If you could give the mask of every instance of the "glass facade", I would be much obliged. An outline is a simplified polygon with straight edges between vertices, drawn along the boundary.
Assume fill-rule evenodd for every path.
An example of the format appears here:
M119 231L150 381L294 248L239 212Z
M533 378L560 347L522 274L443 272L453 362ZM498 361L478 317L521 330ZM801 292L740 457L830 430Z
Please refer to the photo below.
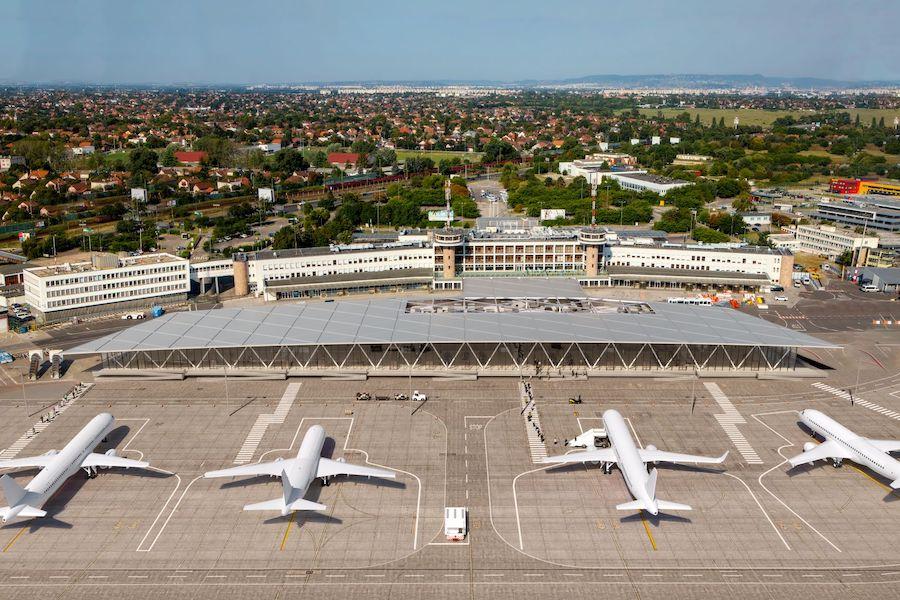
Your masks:
M649 370L689 371L696 369L719 371L749 370L754 371L791 370L797 366L797 349L792 347L666 344L559 343L488 343L349 344L207 348L175 350L134 351L101 354L103 369L153 370L233 369L336 373L341 372L367 372L372 375L414 371L449 371L458 372L578 375L599 371L620 370L632 371Z

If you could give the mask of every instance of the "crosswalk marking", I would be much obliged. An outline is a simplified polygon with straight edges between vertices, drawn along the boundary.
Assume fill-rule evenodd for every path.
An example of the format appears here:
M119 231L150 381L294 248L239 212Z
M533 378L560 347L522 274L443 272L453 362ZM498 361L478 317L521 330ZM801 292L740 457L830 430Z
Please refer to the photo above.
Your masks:
M736 426L747 423L716 383L707 382L703 384L725 413L713 415L738 451L748 464L758 465L765 464Z
M858 397L852 397L848 391L820 382L816 382L811 385L820 390L849 401L852 398L855 405L858 405L888 417L892 419L900 421L900 413Z
M524 382L519 382L520 394L523 409L522 414L525 423L526 433L530 453L533 464L542 463L543 458L547 458L548 454L545 443L541 440L539 432L541 429L540 419L537 407L533 404L525 388ZM531 421L527 420L530 413Z
M274 412L270 414L262 414L258 416L233 462L238 465L250 462L264 435L269 425L283 423L299 391L301 383L289 383Z
M33 439L47 428L53 420L68 409L69 406L89 391L93 384L79 384L73 391L66 395L62 400L52 407L50 411L53 415L51 419L43 420L37 423L28 431L11 445L0 453L0 459L10 459L16 457L24 448L28 446Z

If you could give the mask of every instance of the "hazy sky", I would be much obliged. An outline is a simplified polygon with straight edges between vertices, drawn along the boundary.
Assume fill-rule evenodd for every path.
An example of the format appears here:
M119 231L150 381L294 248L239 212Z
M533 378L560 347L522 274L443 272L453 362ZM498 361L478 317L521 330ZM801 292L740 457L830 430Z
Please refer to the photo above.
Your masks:
M895 31L900 18L900 2L894 0L644 0L637 2L598 0L406 0L2 0L0 46L0 80L32 82L74 81L104 83L239 83L393 79L552 79L597 74L731 73L821 77L839 79L900 79L900 38Z

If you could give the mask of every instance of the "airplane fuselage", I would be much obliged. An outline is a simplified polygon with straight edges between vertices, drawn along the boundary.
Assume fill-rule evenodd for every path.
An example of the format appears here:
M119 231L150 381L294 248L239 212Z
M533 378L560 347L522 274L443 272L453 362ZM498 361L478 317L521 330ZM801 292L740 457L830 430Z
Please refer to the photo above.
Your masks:
M112 429L114 424L114 417L108 413L101 413L95 417L58 452L53 457L49 464L45 467L25 486L26 496L20 501L19 506L29 505L39 508L62 486L65 481L79 470L86 457L91 454ZM4 521L13 517L17 507L10 507L11 512Z
M319 425L313 425L304 436L297 454L297 458L286 471L290 485L294 490L286 503L304 497L317 474L319 461L326 438L325 429Z
M611 447L616 456L618 465L629 491L634 499L643 501L651 514L656 514L658 510L655 498L651 498L647 491L648 473L644 463L641 459L637 447L626 422L618 411L610 409L603 413L603 420Z
M800 412L801 422L820 436L840 446L850 454L855 462L893 481L900 479L900 462L885 452L876 447L865 438L858 435L828 416L814 409L806 409Z

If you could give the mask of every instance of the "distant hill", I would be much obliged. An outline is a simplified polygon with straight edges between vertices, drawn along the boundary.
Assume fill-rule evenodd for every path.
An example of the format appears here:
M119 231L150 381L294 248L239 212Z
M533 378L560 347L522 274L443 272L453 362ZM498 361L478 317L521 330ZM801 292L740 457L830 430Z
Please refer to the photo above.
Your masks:
M646 88L672 88L683 87L707 89L739 88L746 87L809 89L834 89L892 87L900 85L898 81L848 81L809 77L780 77L757 74L748 75L736 74L713 75L707 74L668 74L646 75L593 75L576 78L546 81L536 81L522 82L523 85L535 86L540 85L576 85L581 84L599 87Z

